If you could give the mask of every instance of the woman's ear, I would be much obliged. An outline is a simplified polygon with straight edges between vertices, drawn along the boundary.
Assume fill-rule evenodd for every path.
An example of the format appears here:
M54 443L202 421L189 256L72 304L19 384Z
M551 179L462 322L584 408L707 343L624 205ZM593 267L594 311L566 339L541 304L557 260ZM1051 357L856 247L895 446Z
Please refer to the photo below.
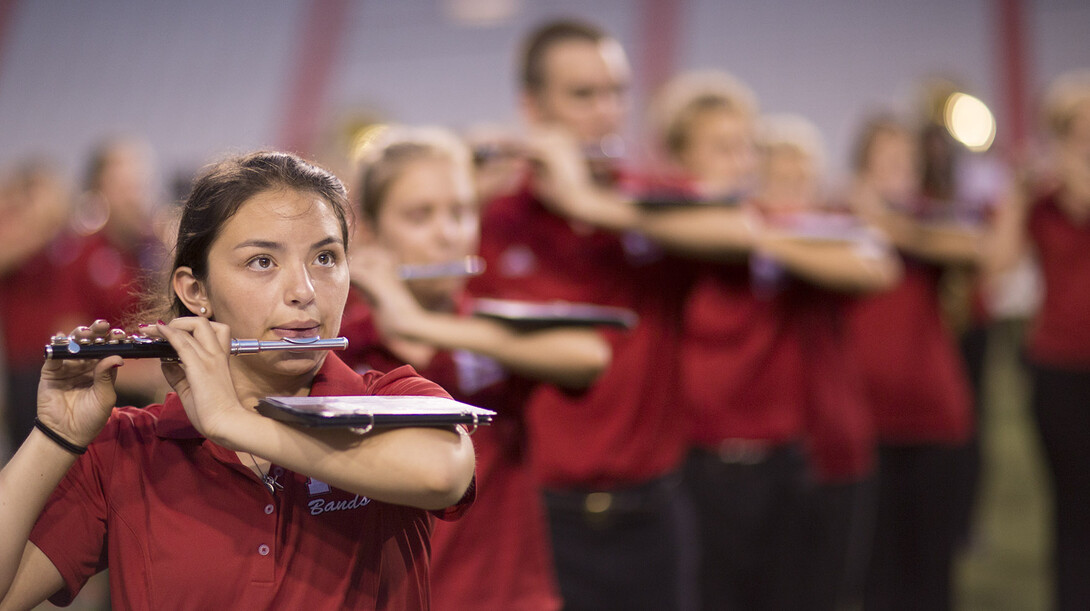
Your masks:
M187 309L204 317L212 318L213 314L212 308L208 298L204 283L195 276L191 268L186 266L181 266L174 270L171 280L171 284L174 292Z

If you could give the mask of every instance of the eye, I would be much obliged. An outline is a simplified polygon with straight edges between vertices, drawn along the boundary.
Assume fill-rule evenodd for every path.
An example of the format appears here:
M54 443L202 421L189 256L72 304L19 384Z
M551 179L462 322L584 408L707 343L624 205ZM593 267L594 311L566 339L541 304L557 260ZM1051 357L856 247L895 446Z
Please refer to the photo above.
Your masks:
M274 264L272 258L266 255L259 255L252 258L247 262L246 266L251 269L258 270L266 270L272 268Z
M316 256L315 263L324 267L332 267L337 263L338 257L331 251L323 251Z
M472 205L460 205L454 208L453 214L454 218L459 221L469 220L473 220L476 215L476 208Z
M405 213L405 218L412 223L418 224L427 221L431 214L431 209L428 207L417 207L407 210Z
M578 87L570 90L570 96L579 100L589 100L593 98L595 94L595 89L592 87Z

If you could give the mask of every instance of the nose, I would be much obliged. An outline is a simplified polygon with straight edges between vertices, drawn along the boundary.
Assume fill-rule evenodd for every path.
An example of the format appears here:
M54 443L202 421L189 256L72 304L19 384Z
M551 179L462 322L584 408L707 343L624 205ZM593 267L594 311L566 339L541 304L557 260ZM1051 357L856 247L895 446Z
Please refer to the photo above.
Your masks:
M283 276L285 284L284 289L284 294L285 302L291 305L309 305L315 298L315 291L312 279L310 273L305 265L300 265L289 269Z
M437 241L445 247L449 247L457 244L461 236L462 228L460 220L454 213L443 215L438 224L437 231Z
M595 113L600 124L604 127L608 127L610 132L614 131L619 127L620 117L623 111L623 99L619 92L609 89L598 92L594 98L595 104Z

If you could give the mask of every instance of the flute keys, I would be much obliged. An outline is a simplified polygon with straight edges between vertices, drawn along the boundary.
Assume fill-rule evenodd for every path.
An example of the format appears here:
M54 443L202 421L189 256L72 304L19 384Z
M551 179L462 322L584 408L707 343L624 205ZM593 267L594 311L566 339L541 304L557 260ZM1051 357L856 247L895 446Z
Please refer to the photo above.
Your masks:
M68 344L70 340L69 336L63 333L59 333L51 338L51 344L54 346L63 346Z

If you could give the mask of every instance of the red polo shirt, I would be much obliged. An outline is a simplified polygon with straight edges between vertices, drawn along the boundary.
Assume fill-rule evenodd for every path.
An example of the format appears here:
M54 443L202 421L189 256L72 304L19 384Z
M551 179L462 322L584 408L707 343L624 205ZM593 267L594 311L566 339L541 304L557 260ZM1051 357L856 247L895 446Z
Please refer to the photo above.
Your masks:
M803 431L803 409L805 390L798 318L786 293L777 289L755 287L749 268L744 265L708 265L694 287L686 308L682 363L684 398L693 418L691 432L695 445L714 450L726 439L758 440L778 444L801 439Z
M678 326L688 278L684 264L664 257L662 251L645 238L632 234L616 235L572 224L548 211L527 191L490 203L482 219L481 254L488 264L485 274L471 283L474 295L532 301L562 300L628 308L640 315L638 326L629 332L601 331L612 347L612 363L589 389L575 394L546 384L538 387L529 401L528 419L532 465L544 486L565 489L612 488L641 483L677 468L686 445L687 423L678 406Z
M0 279L0 323L5 344L4 348L9 367L19 370L39 370L43 359L43 349L52 335L60 331L68 334L76 325L89 324L92 319L81 301L78 276L81 268L77 264L83 247L81 239L76 236L65 234L55 239L42 251L34 255Z
M868 402L873 410L879 441L886 444L963 443L971 431L972 398L965 366L952 334L941 315L938 287L942 272L942 268L906 258L903 278L897 286L886 292L862 299L851 312L851 344L862 366Z
M1090 370L1090 220L1078 224L1058 206L1059 190L1040 196L1029 216L1028 229L1036 249L1045 287L1044 301L1031 329L1029 341L1029 356L1036 362L1056 367L1080 370Z
M120 247L109 240L102 231L84 238L81 254L75 265L79 268L76 287L83 310L90 316L90 320L101 318L118 327L135 322L130 320L141 308L140 295L146 293L147 275L161 268L165 255L164 247L151 236Z
M51 598L55 604L67 604L92 574L110 567L111 596L116 606L129 609L428 609L428 559L431 512L374 501L334 489L319 481L274 466L271 471L285 487L271 496L257 476L230 451L205 440L191 425L178 398L171 393L163 405L116 409L103 432L71 469L48 501L30 539L50 558L65 580L66 587ZM315 395L448 395L406 367L384 375L374 372L359 376L331 353L315 378L310 392ZM459 505L434 515L453 519L472 502L473 487Z
M849 344L847 314L855 304L855 298L799 283L793 288L791 298L798 302L799 315L803 317L801 327L806 389L805 406L805 421L807 445L817 481L824 483L834 483L855 481L869 474L874 469L876 436L873 418L863 385L862 369Z
M499 412L491 426L481 427L472 438L476 454L477 497L472 508L461 521L438 523L432 535L431 582L434 611L468 611L482 609L518 611L554 611L561 606L538 488L524 459L525 434L522 411L534 383L511 375L492 360L464 351L439 351L420 374L444 387L458 400ZM351 341L344 360L356 369L390 370L404 363L384 346L365 300L355 291L350 295L342 325L342 333ZM468 296L461 301L463 314L470 309Z

